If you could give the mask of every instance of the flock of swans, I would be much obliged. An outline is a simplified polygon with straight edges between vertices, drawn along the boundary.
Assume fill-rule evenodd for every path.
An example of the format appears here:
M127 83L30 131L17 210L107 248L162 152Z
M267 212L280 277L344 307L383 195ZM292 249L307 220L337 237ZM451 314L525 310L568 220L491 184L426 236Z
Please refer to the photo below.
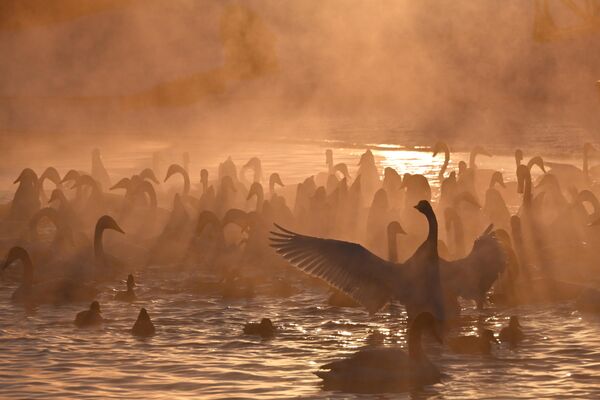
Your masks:
M595 249L600 243L600 187L594 179L600 176L600 166L591 167L589 161L596 149L588 143L583 146L582 167L548 162L536 155L526 160L523 150L515 150L514 182L506 181L501 171L478 168L477 157L492 155L479 145L472 150L468 163L460 160L457 170L449 170L452 153L446 143L440 142L431 147L433 157L444 154L444 161L438 175L439 189L435 189L424 175L407 174L386 167L382 174L370 150L362 154L354 177L345 163L335 163L332 150L325 151L326 169L291 187L275 171L265 179L261 159L253 157L239 169L230 157L219 165L215 178L202 168L197 184L190 178L189 155L162 171L155 155L154 166L117 181L105 169L99 150L93 150L91 171L68 170L62 176L51 166L39 175L27 167L16 178L17 188L11 201L0 206L0 250L3 281L21 281L10 300L30 308L45 304L84 303L90 306L74 318L77 328L105 324L97 298L100 293L117 290L124 278L126 290L115 292L114 301L136 302L135 283L178 272L186 275L191 289L229 299L263 296L290 297L304 288L328 288L323 300L336 307L362 307L374 314L393 301L404 306L408 317L407 349L386 346L365 348L348 358L323 365L316 373L328 388L354 392L400 391L439 382L443 374L427 357L421 343L422 333L428 333L450 351L462 354L489 354L498 339L516 348L525 336L515 315L497 337L493 331L479 326L478 336L450 336L450 329L460 323L461 304L471 302L479 309L491 306L504 309L520 305L572 301L582 312L600 312L597 272L600 259ZM247 323L243 332L272 338L279 329L266 317L259 323ZM144 307L130 333L140 336L152 336L157 331ZM180 178L183 188L175 192L163 183ZM533 168L540 170L534 180Z

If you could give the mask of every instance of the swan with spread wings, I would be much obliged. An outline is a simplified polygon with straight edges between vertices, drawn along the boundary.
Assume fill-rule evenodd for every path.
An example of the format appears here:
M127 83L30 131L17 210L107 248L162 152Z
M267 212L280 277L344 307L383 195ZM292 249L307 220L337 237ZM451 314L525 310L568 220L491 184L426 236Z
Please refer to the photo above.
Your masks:
M271 245L277 253L293 265L311 276L319 278L358 301L371 313L375 313L392 300L396 299L405 305L410 320L422 312L431 312L439 320L450 319L459 312L457 300L458 296L481 303L494 282L505 267L505 254L500 242L496 238L491 226L476 240L469 255L463 259L448 261L439 258L437 250L438 228L436 216L430 203L423 200L414 207L427 218L429 229L428 237L405 263L394 263L381 259L359 244L298 234L275 224L278 230L271 232Z

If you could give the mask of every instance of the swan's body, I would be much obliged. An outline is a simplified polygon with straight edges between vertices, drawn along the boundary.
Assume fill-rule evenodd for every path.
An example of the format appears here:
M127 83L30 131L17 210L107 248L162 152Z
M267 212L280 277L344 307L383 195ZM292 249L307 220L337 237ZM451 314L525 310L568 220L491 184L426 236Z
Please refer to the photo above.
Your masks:
M248 323L244 326L243 333L251 335L256 335L260 336L264 338L272 337L276 333L276 329L272 322L269 318L263 318L260 323Z
M432 332L435 338L442 342L435 329L433 316L428 313L422 313L417 316L408 328L408 353L405 349L389 347L369 348L359 351L346 359L332 362L322 366L315 374L321 378L326 389L340 390L347 392L372 393L391 392L401 392L419 388L423 386L438 383L441 379L441 374L437 367L426 357L421 345L421 333L426 329Z
M483 329L478 336L461 336L449 339L446 341L453 352L461 354L490 354L491 350L491 343L497 343L497 342L492 331L487 329Z

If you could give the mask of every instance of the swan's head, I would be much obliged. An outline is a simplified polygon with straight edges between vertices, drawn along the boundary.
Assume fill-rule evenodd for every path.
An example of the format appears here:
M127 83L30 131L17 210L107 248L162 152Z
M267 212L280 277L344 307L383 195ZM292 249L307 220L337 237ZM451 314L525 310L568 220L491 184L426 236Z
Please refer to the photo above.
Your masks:
M257 157L251 157L248 162L242 166L242 171L244 171L247 169L251 169L255 171L260 171L261 169L261 160Z
M86 186L89 186L90 188L100 190L100 185L92 176L85 174L78 176L72 188L73 189Z
M108 215L103 215L105 216L100 217L96 225L96 231L100 231L107 230L107 229L114 230L123 234L125 233L120 227L117 223L112 217Z
M532 158L531 158L528 163L527 166L530 171L531 169L534 165L539 167L543 172L544 173L546 173L546 170L544 164L543 158L540 156L536 156Z
M258 182L254 182L251 186L247 196L246 200L250 200L253 196L257 196L257 198L258 198L262 197L264 193L262 185Z
M433 210L431 205L428 201L424 200L421 200L414 208L418 210L420 212L426 215L432 214Z
M61 179L59 174L57 170L53 167L48 167L42 174L40 177L40 181L43 181L44 179L48 179L55 184L58 185L61 183Z
M273 172L269 178L269 186L274 187L276 186L274 185L285 186L281 180L281 176L276 172Z
M367 149L361 156L359 161L357 165L362 166L366 164L367 165L373 165L375 164L375 160L373 155L370 149Z
M76 170L71 169L65 174L61 181L61 183L64 183L70 181L77 181L81 174Z
M200 174L200 179L202 183L208 183L208 179L209 175L208 170L204 169L201 169Z
M499 171L495 171L492 175L491 179L490 180L490 188L493 188L495 183L498 183L501 187L505 188L506 186L504 182L502 173Z
M448 149L448 145L445 142L439 141L433 146L432 151L433 152L432 157L436 157L438 153L443 152L444 152Z
M165 182L173 175L178 173L184 175L182 176L187 176L187 172L181 165L177 164L171 164L168 169L167 172L164 182Z
M458 164L459 176L467 171L467 163L464 161L460 161Z
M90 308L88 309L92 312L100 314L101 312L100 306L98 301L94 301L90 304Z
M128 189L130 185L131 181L131 179L126 177L118 181L116 184L109 188L109 190L126 189Z
M19 183L27 184L32 183L36 183L38 180L37 174L30 168L26 168L22 170L22 171L14 182L13 181L14 184Z
M14 262L18 260L30 260L28 252L24 248L19 246L15 246L10 249L2 266L1 270L3 271L8 267Z
M347 164L345 163L339 163L334 166L334 173L339 172L343 175L344 178L350 178L349 170Z
M127 280L126 284L128 289L132 289L136 286L134 278L132 274L129 274Z
M402 234L406 234L405 230L402 227L399 222L395 221L393 221L388 224L387 229L388 235Z
M515 159L518 165L519 164L520 164L523 159L524 159L524 155L522 150L520 149L516 149L515 152Z
M156 184L160 184L160 183L156 176L154 172L151 168L146 168L140 172L139 177L143 180L148 180L153 182Z

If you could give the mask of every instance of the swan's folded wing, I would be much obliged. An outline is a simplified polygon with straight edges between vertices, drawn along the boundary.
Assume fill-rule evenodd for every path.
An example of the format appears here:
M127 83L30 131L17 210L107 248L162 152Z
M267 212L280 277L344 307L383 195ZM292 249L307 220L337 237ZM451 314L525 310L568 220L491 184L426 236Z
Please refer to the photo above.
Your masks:
M374 313L388 303L395 294L395 288L402 270L401 266L386 261L376 256L359 244L343 241L306 236L289 231L275 224L280 232L271 232L271 246L286 260L309 275L320 278L339 290L347 294L367 308L369 312Z

